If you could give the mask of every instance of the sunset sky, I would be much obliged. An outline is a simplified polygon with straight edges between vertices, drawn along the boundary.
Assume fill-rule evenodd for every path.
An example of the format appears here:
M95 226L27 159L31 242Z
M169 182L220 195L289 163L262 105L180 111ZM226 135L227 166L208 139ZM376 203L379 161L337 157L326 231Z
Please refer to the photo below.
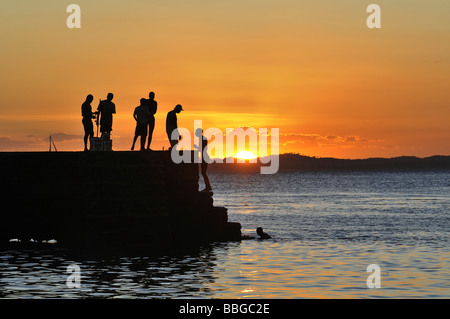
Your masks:
M93 109L97 107L99 98L105 99L108 92L113 92L117 111L113 126L113 149L130 150L136 124L132 115L141 98L155 91L158 109L152 149L169 147L165 132L165 115L179 102L185 110L178 116L178 125L193 130L194 120L203 120L203 128L216 127L225 132L226 128L248 127L261 128L280 128L280 153L293 152L311 156L349 158L450 155L450 0L421 1L295 0L126 0L79 0L75 1L51 0L19 0L0 2L1 71L0 84L0 151L48 151L48 136L53 135L57 149L63 151L83 151L83 127L81 121L81 106L87 94L94 94ZM381 6L381 29L368 29L366 8L372 2ZM76 2L81 8L81 29L68 29L66 6Z

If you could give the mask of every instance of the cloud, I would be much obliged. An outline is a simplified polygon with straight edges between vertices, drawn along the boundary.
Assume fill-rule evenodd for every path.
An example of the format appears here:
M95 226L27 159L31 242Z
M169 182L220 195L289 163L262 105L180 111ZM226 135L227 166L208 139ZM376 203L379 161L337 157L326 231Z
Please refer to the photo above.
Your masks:
M364 137L354 135L350 135L342 136L332 134L326 135L322 135L314 133L287 133L280 136L282 146L291 146L296 145L305 147L312 147L316 146L323 147L333 147L348 146L353 144L356 145L359 143L363 143L370 144L368 143L376 144L383 141L379 140L371 139Z
M374 142L382 142L379 140L371 140L367 138L363 137L355 136L346 136L345 138L345 142L361 142L365 143Z
M299 142L295 141L291 141L293 140L289 141L288 141L282 144L282 146L286 146L292 144L296 144Z
M47 151L49 148L49 136L38 136L29 134L23 137L14 137L6 136L0 137L0 151ZM79 140L82 144L83 135L78 135L63 133L57 133L51 134L52 140L56 143L62 143Z
M0 151L18 151L31 150L42 149L43 145L44 145L42 139L37 138L33 136L32 137L28 136L27 137L26 139L15 139L8 137L0 137Z
M309 140L307 141L315 140L319 140L324 139L324 137L318 134L307 134L301 133L299 134L295 133L291 133L287 134L283 134L284 137L293 138L297 140L304 140L302 141Z
M53 133L52 135L51 133L52 140L54 140L56 142L63 142L67 141L78 140L83 139L84 135L80 135L61 133Z

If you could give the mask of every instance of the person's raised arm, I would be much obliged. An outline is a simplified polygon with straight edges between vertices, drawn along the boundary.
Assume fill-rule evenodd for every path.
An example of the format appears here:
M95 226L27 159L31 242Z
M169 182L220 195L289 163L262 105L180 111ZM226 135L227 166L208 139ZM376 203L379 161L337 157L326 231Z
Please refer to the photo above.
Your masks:
M102 102L100 98L99 100L99 104L97 110L98 115L97 116L97 122L98 124L101 120L102 110Z

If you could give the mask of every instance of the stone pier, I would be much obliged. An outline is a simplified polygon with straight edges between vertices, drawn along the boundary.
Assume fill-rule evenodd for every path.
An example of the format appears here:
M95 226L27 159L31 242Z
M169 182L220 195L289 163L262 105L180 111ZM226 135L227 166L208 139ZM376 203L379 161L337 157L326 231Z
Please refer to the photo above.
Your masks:
M199 245L216 241L241 240L241 224L228 221L227 209L223 207L215 207L213 203L213 194L199 192L199 175L198 164L173 164L169 151L139 152L115 152L68 152L0 153L0 165L2 185L1 200L0 242L5 243L14 238L23 241L56 239L61 247L98 247L113 251L117 248L125 249L144 248L150 250L158 250L185 245Z

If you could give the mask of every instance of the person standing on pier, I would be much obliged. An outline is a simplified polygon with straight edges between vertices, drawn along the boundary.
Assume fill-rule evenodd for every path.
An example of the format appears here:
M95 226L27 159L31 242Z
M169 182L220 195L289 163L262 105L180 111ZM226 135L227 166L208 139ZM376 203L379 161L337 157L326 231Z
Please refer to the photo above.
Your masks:
M135 144L139 135L140 137L141 146L140 150L143 151L145 150L145 144L147 133L147 126L149 122L150 112L147 106L147 100L143 98L140 100L140 104L137 108L136 106L133 116L136 121L136 125L135 134L132 145L131 150L134 150Z
M92 112L92 109L91 104L94 98L90 93L86 98L85 102L83 103L81 108L82 114L82 121L84 129L85 134L84 137L84 151L88 151L87 144L88 138L93 138L94 134L92 119L96 118L95 113Z
M212 188L207 174L207 170L209 158L209 156L206 150L207 150L208 139L203 135L203 130L200 128L198 128L195 133L196 135L199 139L199 144L197 148L197 149L201 154L201 163L200 165L201 169L201 173L203 177L205 185L205 189L202 190L202 192L208 192L212 191Z
M177 120L177 114L184 110L180 104L177 104L173 110L168 112L166 119L166 131L171 147L171 148L175 147L181 138L178 131Z
M156 114L157 110L157 101L155 101L155 95L154 91L149 93L149 98L146 102L146 107L148 108L150 115L148 121L148 132L147 149L150 150L150 146L155 125L155 119L154 115Z
M102 134L101 137L104 138L109 139L112 130L113 116L116 112L115 105L112 101L112 100L114 96L112 93L108 93L107 98L106 100L101 100L98 107L98 114L100 121L100 130Z

